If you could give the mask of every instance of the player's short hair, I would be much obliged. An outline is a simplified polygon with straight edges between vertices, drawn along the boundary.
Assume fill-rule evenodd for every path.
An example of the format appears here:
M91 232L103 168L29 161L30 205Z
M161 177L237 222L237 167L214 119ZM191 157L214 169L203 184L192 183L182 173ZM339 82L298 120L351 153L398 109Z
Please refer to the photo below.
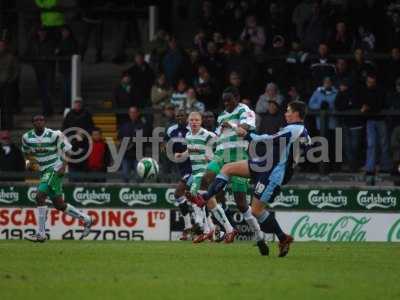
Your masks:
M227 88L223 91L222 98L223 100L228 99L232 97L238 100L240 100L240 95L239 90L235 87L232 86Z
M92 133L96 131L101 133L102 132L101 128L97 127L95 127L92 129Z
M33 115L31 120L32 122L33 123L36 118L43 118L45 122L45 118L44 115L40 114L36 114L34 115Z
M297 101L292 101L288 104L288 108L289 106L293 112L298 112L300 118L303 119L305 118L307 112L307 108L305 103L301 101L299 101L295 100Z
M202 114L200 112L196 111L191 111L193 112L190 112L188 117L190 118L191 115L198 115L202 121Z

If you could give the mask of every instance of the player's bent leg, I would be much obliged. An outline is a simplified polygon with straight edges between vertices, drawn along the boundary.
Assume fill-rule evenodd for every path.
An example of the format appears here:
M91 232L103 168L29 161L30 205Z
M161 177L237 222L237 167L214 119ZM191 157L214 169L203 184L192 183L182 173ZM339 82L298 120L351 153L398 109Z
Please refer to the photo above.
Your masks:
M183 233L180 239L181 240L188 240L192 228L190 212L190 208L185 195L186 188L187 183L185 181L181 180L180 180L174 194L175 200L183 217L184 221L184 228Z
M248 178L250 177L250 172L247 160L242 160L236 162L225 164L222 169L220 173L230 177L233 176L243 177Z
M83 222L84 226L84 228L82 234L82 238L86 237L89 235L91 227L93 223L92 218L87 214L79 210L73 206L64 202L62 196L55 196L52 200L53 203L56 209L62 211L68 215L74 218L78 219Z
M225 236L225 240L224 238L225 243L232 243L238 233L232 226L227 217L225 213L225 212L221 206L217 204L216 200L213 196L208 202L207 205L210 210L215 218L224 228L226 233Z
M253 215L256 217L260 225L261 230L267 233L274 233L278 237L279 241L279 257L283 257L287 255L289 251L290 245L293 241L293 238L289 235L285 234L281 228L275 217L275 214L270 212L265 209L265 204L261 200L256 197L253 197L252 206L251 205Z

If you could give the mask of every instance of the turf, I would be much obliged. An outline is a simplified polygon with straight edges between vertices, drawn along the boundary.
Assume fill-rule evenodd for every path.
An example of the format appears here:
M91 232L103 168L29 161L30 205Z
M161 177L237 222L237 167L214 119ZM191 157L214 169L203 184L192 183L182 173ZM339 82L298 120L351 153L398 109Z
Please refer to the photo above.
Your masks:
M271 257L260 257L252 243L238 242L232 245L210 244L193 245L188 242L149 242L53 241L42 244L33 244L26 241L0 241L0 299L175 299L213 299L353 299L400 299L400 244L380 243L296 243L287 258L276 258L276 244L271 244Z

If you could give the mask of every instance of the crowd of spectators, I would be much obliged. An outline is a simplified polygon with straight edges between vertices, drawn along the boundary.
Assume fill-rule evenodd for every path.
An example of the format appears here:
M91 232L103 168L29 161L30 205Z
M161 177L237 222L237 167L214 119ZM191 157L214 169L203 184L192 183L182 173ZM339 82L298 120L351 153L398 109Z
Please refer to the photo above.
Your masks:
M229 85L240 89L241 101L254 109L257 115L257 130L262 133L274 133L284 125L284 113L287 103L293 100L305 101L311 110L324 110L331 114L327 119L327 124L321 124L320 115L311 115L307 120L307 125L313 135L324 135L329 139L330 155L332 160L336 142L335 128L343 128L343 146L345 167L352 171L359 171L364 164L366 174L373 174L377 171L390 172L397 168L398 156L398 127L400 116L384 116L381 111L400 110L400 1L348 1L344 0L262 1L255 0L241 1L205 1L201 2L195 34L190 42L178 40L173 33L159 30L153 40L146 44L138 38L134 43L137 47L132 66L122 72L113 92L115 108L130 109L127 123L120 121L119 136L133 136L141 125L134 111L162 111L164 117L159 125L165 126L174 119L174 110L189 112L195 110L214 117L222 110L221 91ZM60 35L54 38L55 28L46 28L45 24L36 32L29 55L39 57L55 54L65 56L80 52L84 56L88 47L87 40L92 32L96 32L96 62L103 62L102 31L102 15L91 13L91 5L89 0L84 7L85 43L77 43L70 29L62 22L55 26ZM38 61L33 63L45 114L52 114L51 98L55 68L52 61ZM120 42L115 43L116 50L113 62L125 61L127 57L124 51L124 35L130 22L124 15L119 22L121 29ZM66 65L59 69L65 80L65 90L68 92L70 68ZM127 156L124 165L124 174L128 174L134 163ZM328 170L338 170L342 165L330 164ZM154 121L143 115L145 127ZM64 99L69 99L67 92Z

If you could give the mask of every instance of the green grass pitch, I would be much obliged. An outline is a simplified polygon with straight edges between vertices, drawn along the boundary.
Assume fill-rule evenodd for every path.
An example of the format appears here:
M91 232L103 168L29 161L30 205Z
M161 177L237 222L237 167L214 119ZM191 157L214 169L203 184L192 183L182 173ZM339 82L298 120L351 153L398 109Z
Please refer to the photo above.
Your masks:
M231 245L205 243L193 246L190 242L137 242L115 241L53 241L42 244L33 244L27 241L0 241L0 299L78 299L200 299L204 300L233 299L374 299L400 299L400 244L376 243L295 243L287 258L277 258L277 244L270 244L272 254L268 257L261 257L251 242L236 242Z

